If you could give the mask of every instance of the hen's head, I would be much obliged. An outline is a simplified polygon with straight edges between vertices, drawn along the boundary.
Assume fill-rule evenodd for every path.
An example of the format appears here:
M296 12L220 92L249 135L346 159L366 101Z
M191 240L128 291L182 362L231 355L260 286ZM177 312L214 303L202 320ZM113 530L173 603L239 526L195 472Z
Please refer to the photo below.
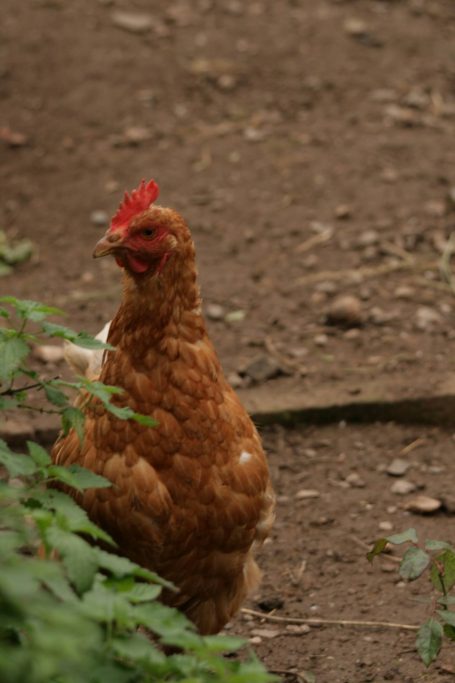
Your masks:
M180 215L171 209L160 207L153 204L159 193L158 185L152 179L147 183L143 180L138 187L129 194L127 192L105 235L97 244L93 254L95 258L111 254L115 257L117 263L133 276L143 276L161 273L167 262L174 254L181 252L190 240L189 230Z

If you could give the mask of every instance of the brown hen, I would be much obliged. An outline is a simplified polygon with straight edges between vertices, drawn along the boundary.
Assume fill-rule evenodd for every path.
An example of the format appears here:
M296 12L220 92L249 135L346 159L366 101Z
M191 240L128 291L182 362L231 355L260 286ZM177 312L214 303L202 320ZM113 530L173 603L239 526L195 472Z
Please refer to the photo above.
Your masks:
M274 498L267 464L255 426L226 380L204 324L196 272L194 246L185 220L173 210L153 205L159 191L153 180L126 196L106 233L95 248L94 257L112 254L124 271L124 290L120 307L111 324L108 340L116 350L107 352L99 377L104 383L125 389L113 401L156 419L159 426L152 428L117 419L97 401L86 407L85 436L82 446L73 430L54 445L53 462L66 465L77 463L113 481L112 488L87 490L82 494L73 493L94 522L110 533L118 545L118 552L176 584L180 592L164 594L163 600L185 612L203 634L216 633L235 614L248 592L256 586L261 575L253 556L253 547L267 536L273 521Z

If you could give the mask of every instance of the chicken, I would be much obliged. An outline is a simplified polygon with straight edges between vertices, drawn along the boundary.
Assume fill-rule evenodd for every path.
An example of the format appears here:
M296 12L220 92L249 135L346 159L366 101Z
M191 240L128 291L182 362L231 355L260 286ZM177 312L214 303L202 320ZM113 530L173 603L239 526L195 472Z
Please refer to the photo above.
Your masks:
M182 217L174 210L153 205L159 191L155 181L142 182L138 188L124 198L105 235L96 245L93 257L112 255L123 271L123 298L110 326L108 341L116 350L106 352L100 375L102 382L124 388L124 393L114 396L114 403L155 418L158 424L154 428L116 418L95 400L85 406L85 437L82 445L74 431L59 439L53 449L53 461L61 465L78 464L110 479L113 487L89 490L82 493L71 492L94 522L110 533L118 545L119 553L173 582L180 591L163 593L163 601L182 610L202 634L217 633L236 612L247 595L259 582L260 572L253 556L254 548L266 538L273 522L274 500L266 459L255 427L225 377L204 325L195 262L195 251L190 231Z

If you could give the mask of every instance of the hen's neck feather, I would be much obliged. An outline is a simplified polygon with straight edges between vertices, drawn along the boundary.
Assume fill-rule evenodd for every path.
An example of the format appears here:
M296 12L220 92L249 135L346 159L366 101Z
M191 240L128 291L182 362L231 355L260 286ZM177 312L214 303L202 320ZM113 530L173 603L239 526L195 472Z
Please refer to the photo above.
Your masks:
M195 343L206 336L205 326L201 312L201 300L197 277L194 247L192 241L188 240L179 251L174 253L165 265L162 272L148 277L135 277L125 273L122 300L118 311L112 323L108 342L115 346L126 349L134 355L142 356L145 350L151 346L160 347L166 338L176 338Z

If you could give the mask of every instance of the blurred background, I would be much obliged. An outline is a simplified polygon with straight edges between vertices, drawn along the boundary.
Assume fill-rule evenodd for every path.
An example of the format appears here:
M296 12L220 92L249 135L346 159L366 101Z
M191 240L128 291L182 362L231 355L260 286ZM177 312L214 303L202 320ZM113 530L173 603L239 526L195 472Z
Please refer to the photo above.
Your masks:
M155 178L161 189L160 202L178 209L188 221L195 239L205 311L211 334L229 378L252 410L263 411L389 399L404 400L446 393L455 364L452 350L455 303L450 263L455 244L455 6L453 0L173 0L166 2L147 0L3 0L0 33L0 293L40 300L66 309L70 327L96 333L116 310L120 291L118 268L109 260L92 262L91 253L125 191L136 187L141 178ZM373 466L362 473L365 443L375 443L376 463L423 436L412 427L405 433L394 427L369 435L344 436L331 465L319 458L315 477L314 458L342 438L335 434L311 437L278 432L269 437L268 449L282 458L284 473L274 464L277 485L284 506L290 484L301 490L301 478L310 477L303 489L320 493L329 479L348 483L334 486L311 522L317 530L336 518L341 505L372 505L362 486L381 492L384 481ZM434 436L425 435L426 454L416 486L423 484L434 458L450 456L452 442L447 434L435 451ZM297 560L281 551L286 582L309 594L318 588L317 573L303 586ZM333 552L329 546L318 559L318 572ZM313 538L313 557L318 557L320 531ZM272 592L274 576L270 570L264 592ZM301 495L296 509L318 497ZM338 611L336 594L324 614ZM364 539L378 532L355 529ZM346 680L371 680L351 672ZM374 519L374 525L385 521L383 510ZM305 447L304 464L294 461ZM444 469L434 473L443 485ZM281 519L293 520L293 507ZM303 530L289 532L293 540Z
M455 8L452 0L290 0L285 2L222 0L155 2L151 0L26 0L3 0L0 52L1 227L10 246L18 240L32 240L31 259L0 280L0 289L56 302L69 312L73 326L96 332L115 310L118 299L118 270L112 262L91 262L91 251L126 189L133 189L141 178L155 177L161 188L161 202L182 211L195 236L206 312L226 369L239 385L289 373L315 388L329 376L331 390L349 374L354 390L386 369L401 381L406 372L446 370L453 365L446 342L452 331L453 292L440 275L440 260L455 222ZM266 339L274 361L252 370L254 377L240 378ZM334 326L325 325L335 303ZM340 305L338 296L354 296Z

